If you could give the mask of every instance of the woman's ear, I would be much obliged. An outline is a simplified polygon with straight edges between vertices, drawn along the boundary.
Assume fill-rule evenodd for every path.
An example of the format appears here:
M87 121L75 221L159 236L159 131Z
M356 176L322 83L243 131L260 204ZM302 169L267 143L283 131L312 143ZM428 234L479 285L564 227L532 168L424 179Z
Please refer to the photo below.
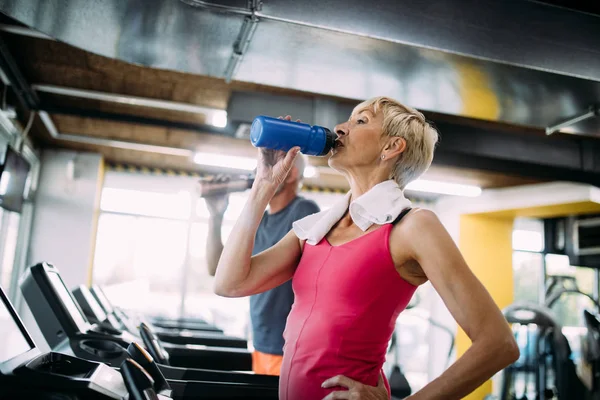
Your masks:
M406 142L404 138L396 137L392 137L384 148L382 153L385 157L385 159L391 159L398 156L406 150Z

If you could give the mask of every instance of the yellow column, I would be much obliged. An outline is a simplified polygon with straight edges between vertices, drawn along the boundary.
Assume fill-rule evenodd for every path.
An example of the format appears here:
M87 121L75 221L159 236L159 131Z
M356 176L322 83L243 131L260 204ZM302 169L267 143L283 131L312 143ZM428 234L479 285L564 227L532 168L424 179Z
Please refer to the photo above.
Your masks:
M468 265L490 293L495 302L501 309L513 303L512 235L513 223L513 217L504 217L480 215L462 215L460 221L459 247ZM470 400L481 400L492 391L492 381L488 381L464 399ZM466 334L459 328L456 341L458 357L467 351L471 343Z
M96 243L98 224L100 212L100 205L102 190L104 185L105 167L105 163L104 158L101 158L99 167L98 172L97 184L96 197L94 206L94 210L92 226L92 230L90 252L88 267L88 287L92 286L93 274L93 267L95 255Z

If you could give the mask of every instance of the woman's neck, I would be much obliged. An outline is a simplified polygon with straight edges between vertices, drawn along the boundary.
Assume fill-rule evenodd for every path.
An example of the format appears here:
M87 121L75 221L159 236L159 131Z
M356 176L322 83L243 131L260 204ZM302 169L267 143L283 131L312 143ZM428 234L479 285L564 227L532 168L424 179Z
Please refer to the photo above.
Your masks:
M353 201L367 192L375 186L380 183L385 181L389 179L389 175L378 173L373 174L365 175L362 176L357 174L348 174L347 178L349 182L351 191L351 197L350 201Z

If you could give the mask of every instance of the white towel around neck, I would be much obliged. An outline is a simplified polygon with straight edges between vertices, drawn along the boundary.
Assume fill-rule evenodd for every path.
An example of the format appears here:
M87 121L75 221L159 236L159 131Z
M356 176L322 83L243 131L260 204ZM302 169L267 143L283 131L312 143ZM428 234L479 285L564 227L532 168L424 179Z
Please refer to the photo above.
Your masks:
M349 208L350 215L355 224L364 232L374 224L382 225L393 222L403 210L411 206L411 202L406 199L402 190L394 180L387 180L376 185L350 204L351 192L349 192L329 209L305 217L293 223L293 229L297 237L311 245L315 245L321 241L331 229L341 218Z

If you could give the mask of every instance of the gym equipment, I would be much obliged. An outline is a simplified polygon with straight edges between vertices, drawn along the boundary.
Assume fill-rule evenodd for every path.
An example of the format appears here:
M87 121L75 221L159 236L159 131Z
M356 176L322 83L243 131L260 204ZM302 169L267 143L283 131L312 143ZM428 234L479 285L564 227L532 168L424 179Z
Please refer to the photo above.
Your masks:
M131 398L136 398L145 393L144 400L152 399L155 393L159 393L158 399L162 394L167 398L179 399L184 398L221 399L255 399L276 400L278 396L278 386L269 387L239 382L216 380L212 382L187 382L179 380L165 379L161 371L152 358L142 347L135 343L128 348L128 352L132 355L132 359L127 359L121 367ZM230 374L223 372L211 371L220 374L226 379ZM203 388L201 393L196 389Z
M279 380L279 376L259 375L251 373L238 372L234 373L223 371L212 370L190 369L174 367L162 364L156 364L160 361L151 356L154 352L148 352L137 343L132 343L127 350L131 358L137 362L151 375L156 382L155 389L162 390L166 387L163 380L174 381L211 381L224 382L241 383L270 388L273 390L278 390Z
M176 344L194 344L210 346L248 349L247 340L240 338L227 336L217 332L181 331L176 332L162 329L152 329L161 341ZM87 318L93 323L103 327L120 331L127 330L127 325L118 322L114 316L108 317L96 300L87 287L81 285L73 290L73 295ZM137 335L137 330L129 333Z
M102 289L99 285L93 284L90 291L100 306L107 315L108 319L112 316L129 331L136 331L140 322L145 322L149 325L149 322L140 317L136 318L128 315L127 313L112 305ZM152 327L162 328L172 330L207 331L223 333L222 330L203 321L181 319L177 320L156 319L152 321Z
M534 398L539 400L552 398L555 390L552 374L552 356L551 345L553 333L558 325L547 309L534 304L522 303L516 303L504 309L503 313L508 322L512 324L512 329L520 349L521 354L519 359L504 370L500 398L504 400L515 399L527 399L530 391L530 377L534 375ZM521 377L521 387L517 388L516 382Z
M538 400L556 398L560 400L569 399L596 400L600 399L600 391L597 386L598 380L594 381L593 374L597 373L600 354L597 350L599 345L600 332L598 329L597 318L587 311L583 311L589 328L586 338L585 362L593 372L591 385L587 387L578 375L577 369L572 357L571 348L567 339L562 331L562 327L556 320L549 308L531 303L516 303L504 309L503 312L508 322L513 324L512 329L521 348L521 356L518 361L505 369L502 373L502 387L500 396L501 400L530 399L529 380L532 374L535 379L533 383L534 398ZM517 393L516 383L520 374L524 376L524 384L521 393ZM525 338L523 341L523 331L525 331Z
M0 399L58 399L66 396L70 399L122 399L128 393L119 372L101 363L89 361L68 355L54 352L43 353L39 350L4 292L0 286Z
M49 346L56 351L106 363L115 367L119 367L126 357L125 347L139 338L127 332L90 324L61 279L58 270L48 263L40 263L26 270L21 280L21 291ZM249 371L252 366L251 353L245 349L214 347L199 345L180 345L167 343L164 347L169 354L171 364L181 367L207 368L211 369Z
M105 332L97 325L90 325L61 279L57 269L46 263L40 263L28 269L21 280L21 289L42 333L50 346L54 346L64 353L70 355L76 353L84 358L104 362L115 367L120 367L130 356L126 349L133 341L128 341L118 335ZM235 378L240 372L230 372L231 376L215 381L167 380L172 388L172 398L177 399L190 397L208 399L277 399L278 386L257 385L250 383L238 382ZM234 370L238 371L251 369L251 355L247 350L210 347L195 345L183 346L166 344L165 348L169 353L169 362L179 367L199 365L203 368L220 369L224 371ZM182 369L179 377L199 372ZM74 320L81 322L81 328L74 324ZM87 342L86 346L81 345Z
M412 393L412 389L407 379L403 373L400 366L399 345L396 331L394 330L391 340L390 346L394 353L392 370L389 377L388 382L390 387L391 395L395 398L402 399L411 395Z
M588 330L588 333L586 339L582 345L582 361L580 377L583 383L591 393L600 393L600 321L598 315L594 315L585 309L584 314L585 325Z
M154 389L154 381L147 372L142 369L136 362L128 358L121 366L121 373L129 393L129 400L160 400Z
M598 312L600 312L600 302L592 296L580 290L576 282L576 278L572 276L554 275L548 277L547 287L545 293L545 304L548 308L552 308L558 301L562 297L566 295L578 295L587 297L596 307Z

